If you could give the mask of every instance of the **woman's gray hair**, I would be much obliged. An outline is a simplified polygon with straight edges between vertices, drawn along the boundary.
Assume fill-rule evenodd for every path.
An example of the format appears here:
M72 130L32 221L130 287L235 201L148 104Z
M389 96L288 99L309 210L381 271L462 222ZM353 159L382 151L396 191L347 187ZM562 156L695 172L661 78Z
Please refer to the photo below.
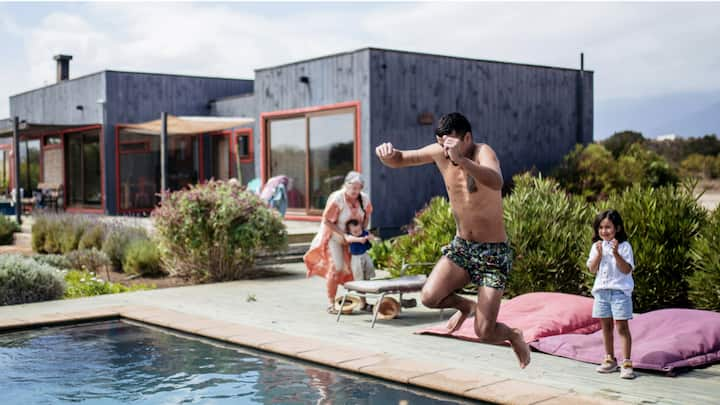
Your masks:
M359 172L353 171L351 171L347 173L347 174L344 181L344 185L348 185L356 183L360 183L364 186L365 182L362 176Z

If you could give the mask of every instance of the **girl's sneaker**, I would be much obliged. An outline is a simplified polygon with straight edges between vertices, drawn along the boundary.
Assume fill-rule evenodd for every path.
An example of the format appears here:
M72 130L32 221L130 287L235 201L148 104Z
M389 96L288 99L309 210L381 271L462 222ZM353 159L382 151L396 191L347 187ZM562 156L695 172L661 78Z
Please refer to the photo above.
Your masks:
M612 356L606 355L605 359L601 365L596 368L596 371L600 373L610 373L614 372L618 370L618 364L616 360Z
M631 360L624 360L621 368L620 373L621 378L626 379L634 379L636 376L633 369Z

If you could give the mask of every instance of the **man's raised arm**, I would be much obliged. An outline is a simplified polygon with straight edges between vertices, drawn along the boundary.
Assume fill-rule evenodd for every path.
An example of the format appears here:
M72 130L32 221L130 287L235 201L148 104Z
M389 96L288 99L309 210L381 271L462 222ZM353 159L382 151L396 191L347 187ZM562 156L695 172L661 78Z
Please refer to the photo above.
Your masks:
M402 151L395 149L391 143L383 143L376 148L376 153L382 163L389 167L396 168L416 166L432 163L435 161L435 157L443 155L442 147L438 144L431 144L419 149L407 151Z

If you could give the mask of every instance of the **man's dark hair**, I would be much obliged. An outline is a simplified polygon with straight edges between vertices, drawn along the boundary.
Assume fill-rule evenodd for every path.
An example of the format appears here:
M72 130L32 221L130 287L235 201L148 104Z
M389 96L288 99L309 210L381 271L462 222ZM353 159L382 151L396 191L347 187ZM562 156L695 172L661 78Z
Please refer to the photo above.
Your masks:
M439 120L438 125L435 131L435 135L439 137L452 134L453 130L461 139L468 132L472 133L471 125L465 116L457 112L453 112L442 116Z

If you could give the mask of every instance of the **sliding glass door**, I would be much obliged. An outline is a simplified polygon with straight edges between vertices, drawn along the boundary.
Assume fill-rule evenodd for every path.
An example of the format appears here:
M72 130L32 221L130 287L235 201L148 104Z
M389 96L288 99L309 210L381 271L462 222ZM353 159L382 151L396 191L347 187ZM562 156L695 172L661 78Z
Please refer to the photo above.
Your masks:
M85 208L100 208L102 201L101 168L99 133L98 129L86 132L66 134L65 153L67 189L67 205Z
M269 177L285 175L291 179L288 188L288 205L290 210L299 213L314 215L320 214L324 208L329 194L340 188L346 173L355 167L356 109L346 108L304 114L285 118L271 119L267 122L268 146L267 172Z

